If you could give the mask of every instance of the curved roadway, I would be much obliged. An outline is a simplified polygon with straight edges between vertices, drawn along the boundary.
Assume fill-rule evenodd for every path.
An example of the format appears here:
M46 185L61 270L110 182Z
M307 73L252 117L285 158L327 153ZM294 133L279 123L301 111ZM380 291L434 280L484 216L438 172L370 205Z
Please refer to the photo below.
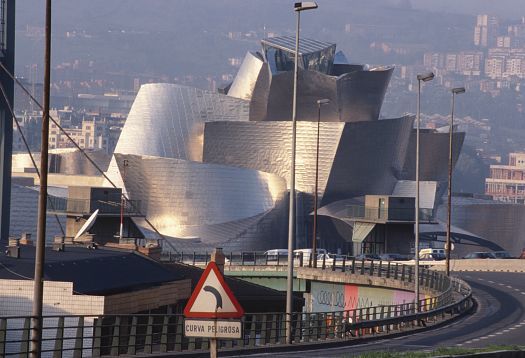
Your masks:
M402 337L378 339L369 343L336 348L311 351L259 354L252 356L263 357L271 356L284 357L341 357L358 356L366 352L379 351L408 351L412 350L429 351L438 347L485 347L491 345L525 345L525 273L468 272L457 274L471 285L478 306L475 313L460 319L449 325Z

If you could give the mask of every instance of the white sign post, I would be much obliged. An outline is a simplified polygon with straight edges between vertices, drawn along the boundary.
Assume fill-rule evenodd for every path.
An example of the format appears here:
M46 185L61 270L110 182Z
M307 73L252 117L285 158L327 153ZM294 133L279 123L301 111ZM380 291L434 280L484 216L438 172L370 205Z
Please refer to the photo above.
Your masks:
M184 314L186 318L184 324L184 334L188 337L197 337L210 338L210 357L214 358L217 357L217 339L238 339L242 338L242 322L239 320L230 320L236 318L240 318L244 315L244 311L226 283L219 267L214 261L211 261L204 271L184 310Z

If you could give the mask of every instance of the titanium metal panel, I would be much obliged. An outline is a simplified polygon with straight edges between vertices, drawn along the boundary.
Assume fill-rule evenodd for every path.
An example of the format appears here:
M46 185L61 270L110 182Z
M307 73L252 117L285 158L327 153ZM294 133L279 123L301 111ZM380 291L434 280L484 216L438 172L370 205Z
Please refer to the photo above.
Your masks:
M195 234L201 235L207 227L219 224L232 223L233 228L230 236L234 237L247 228L243 225L235 229L235 222L270 212L284 200L286 189L285 181L275 175L248 169L229 167L221 165L199 163L170 158L118 154L116 152L115 157L121 171L123 170L122 164L125 159L128 163L127 172L134 174L123 177L130 200L141 200L141 207L155 227L163 234L173 237L195 237ZM208 237L201 240L215 240ZM259 220L247 223L252 225Z
M337 77L326 75L316 71L298 70L297 119L301 121L318 121L317 99L329 99L330 103L321 108L321 122L346 122L369 121L378 119L383 100L394 68L379 69L370 71L364 71L357 69L363 66L344 65L341 71L349 70L354 71ZM272 75L267 68L263 68L255 85L250 106L250 121L290 121L292 117L293 79L293 71L282 72Z
M348 122L378 120L382 104L393 72L394 67L382 67L372 69L368 71L355 71L341 76L337 78L337 86L338 102L341 121Z
M252 97L256 83L258 79L264 63L258 54L248 52L245 57L239 70L231 86L227 92L229 96L245 100L250 100Z
M221 164L253 169L275 174L288 181L291 156L291 122L253 122L220 122L206 123L205 128L204 152L203 161L207 163ZM313 193L315 181L315 171L317 123L309 122L297 122L296 187L298 191ZM323 192L328 178L345 123L334 123L320 122L319 168L319 193Z
M72 175L84 175L99 176L100 172L90 163L80 151L75 149L75 150L60 152L53 152L49 165L50 173L56 173ZM103 150L87 150L87 153L92 160L103 170L107 170L110 162L111 156Z
M199 89L175 84L158 83L142 85L131 108L114 153L145 155L200 161L202 157L202 138L203 122L208 121L226 120L231 121L248 120L249 110L249 105L247 101Z
M426 129L420 131L420 181L431 181L446 182L448 178L449 144L449 133L439 133ZM402 175L400 179L409 180L415 180L416 134L416 130L413 129L410 136L410 140L405 164ZM456 164L465 138L465 132L455 132L453 139L453 168Z
M297 119L300 121L318 121L318 113L317 100L322 99L329 99L330 103L322 107L321 112L321 121L326 122L336 122L340 121L338 109L338 98L336 77L325 75L319 72L312 71L298 70L298 77L297 108ZM293 71L289 71L280 73L271 77L271 84L269 90L267 105L267 114L264 120L271 121L290 121L292 117L293 81ZM258 118L256 118L251 117L251 120L262 120Z
M413 125L413 117L406 116L401 118L366 122L347 123L341 136L324 195L322 205L335 201L365 195L387 195L391 194L403 166L410 135L410 131Z
M198 161L202 161L202 148L204 121L249 121L249 102L229 96L180 85L163 83L142 85L133 104L114 152L124 154L147 155ZM122 179L114 155L106 173L114 184L122 188Z

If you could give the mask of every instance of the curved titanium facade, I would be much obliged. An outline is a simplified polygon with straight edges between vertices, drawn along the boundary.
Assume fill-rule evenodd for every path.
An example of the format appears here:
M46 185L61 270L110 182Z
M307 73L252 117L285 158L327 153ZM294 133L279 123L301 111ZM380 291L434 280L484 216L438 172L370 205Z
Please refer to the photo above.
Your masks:
M442 133L424 129L426 130L420 130L420 180L425 181L431 181L446 182L448 178L449 146L449 133ZM416 135L416 131L412 130L406 159L401 179L410 180L415 180ZM453 138L453 166L454 168L459 157L465 136L465 132L455 132Z
M141 207L155 227L163 234L173 237L193 236L207 226L232 222L233 238L237 232L235 222L270 212L284 199L286 188L285 181L275 175L248 169L236 168L220 165L199 163L169 158L115 154L119 169L123 170L122 164L126 159L128 164L126 171L134 174L123 177L130 200L141 200ZM200 238L204 241L214 238ZM241 226L242 231L247 228Z
M49 151L49 172L71 175L80 175L97 176L101 174L86 158L79 150L71 148L66 149L53 149ZM12 158L12 164L13 172L23 172L28 170L34 172L34 167L29 155L25 153L15 153ZM111 158L112 157L103 150L85 150L92 160L103 170L107 169ZM38 151L32 155L38 167L40 167L40 155Z
M264 63L259 54L248 52L245 57L239 70L227 93L229 96L245 100L251 100L255 86Z
M207 91L180 85L160 83L162 84L148 84L141 86L129 114L114 153L120 153L155 156L200 161L202 157L202 138L203 122L208 121L231 121L248 120L249 106L247 101Z
M215 122L213 123L206 123L203 160L207 163L221 164L252 169L275 174L289 181L289 174L291 155L291 122ZM296 189L303 192L312 193L315 183L315 171L317 124L310 122L297 122L296 165ZM332 165L345 123L329 123L323 122L320 126L319 167L319 192L323 193Z
M377 120L379 116L381 108L394 68L392 67L370 69L369 71L356 71L345 74L337 78L337 86L338 102L341 121L348 122Z
M318 115L317 100L326 98L330 100L330 104L323 106L321 112L322 122L336 122L340 121L338 109L336 78L314 71L298 70L298 77L297 108L297 119L300 121L318 121ZM266 117L263 119L249 118L253 120L280 121L290 121L292 117L293 77L293 71L287 71L272 76L268 96Z
M407 116L401 118L367 122L347 123L341 136L322 202L323 205L339 200L365 195L382 194L391 194L402 169L407 152L410 133L413 123L413 117Z
M327 122L332 121L346 122L369 121L378 119L383 100L393 71L393 67L368 71L356 71L336 77L327 75L314 71L298 70L297 119L301 121L318 121L317 99L329 99L330 103L322 107L321 121ZM256 108L250 111L250 121L291 121L292 113L293 83L293 71L283 72L273 75L263 67L259 73L258 80L254 87L251 106Z
M97 176L101 174L85 157L78 149L73 151L51 154L49 166L50 173L56 173L72 175L82 175ZM110 162L111 156L103 150L87 150L87 153L92 160L103 170L107 169Z
M300 58L298 75L297 116L298 121L317 121L317 99L329 99L330 103L322 108L322 121L352 122L377 120L388 85L393 72L393 67L380 67L369 70L365 65L349 65L344 54L335 55L335 45L308 39L301 39ZM264 61L254 54L248 53L245 58L237 76L228 92L229 96L250 100L250 121L290 121L292 117L292 106L294 74L293 67L294 37L286 37L272 38L262 40ZM334 63L336 56L338 61Z

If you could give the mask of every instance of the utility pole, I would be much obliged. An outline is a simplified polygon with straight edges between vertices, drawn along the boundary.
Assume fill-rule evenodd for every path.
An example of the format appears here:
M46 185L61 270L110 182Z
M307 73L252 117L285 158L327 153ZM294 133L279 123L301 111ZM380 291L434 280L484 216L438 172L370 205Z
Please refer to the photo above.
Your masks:
M51 0L46 0L45 44L44 97L44 103L42 123L40 183L38 210L38 219L37 238L35 258L34 287L32 316L31 341L31 357L35 358L39 358L41 354L43 319L42 313L43 303L43 272L45 257L46 223L47 199L48 159L49 125L50 93L51 31Z

